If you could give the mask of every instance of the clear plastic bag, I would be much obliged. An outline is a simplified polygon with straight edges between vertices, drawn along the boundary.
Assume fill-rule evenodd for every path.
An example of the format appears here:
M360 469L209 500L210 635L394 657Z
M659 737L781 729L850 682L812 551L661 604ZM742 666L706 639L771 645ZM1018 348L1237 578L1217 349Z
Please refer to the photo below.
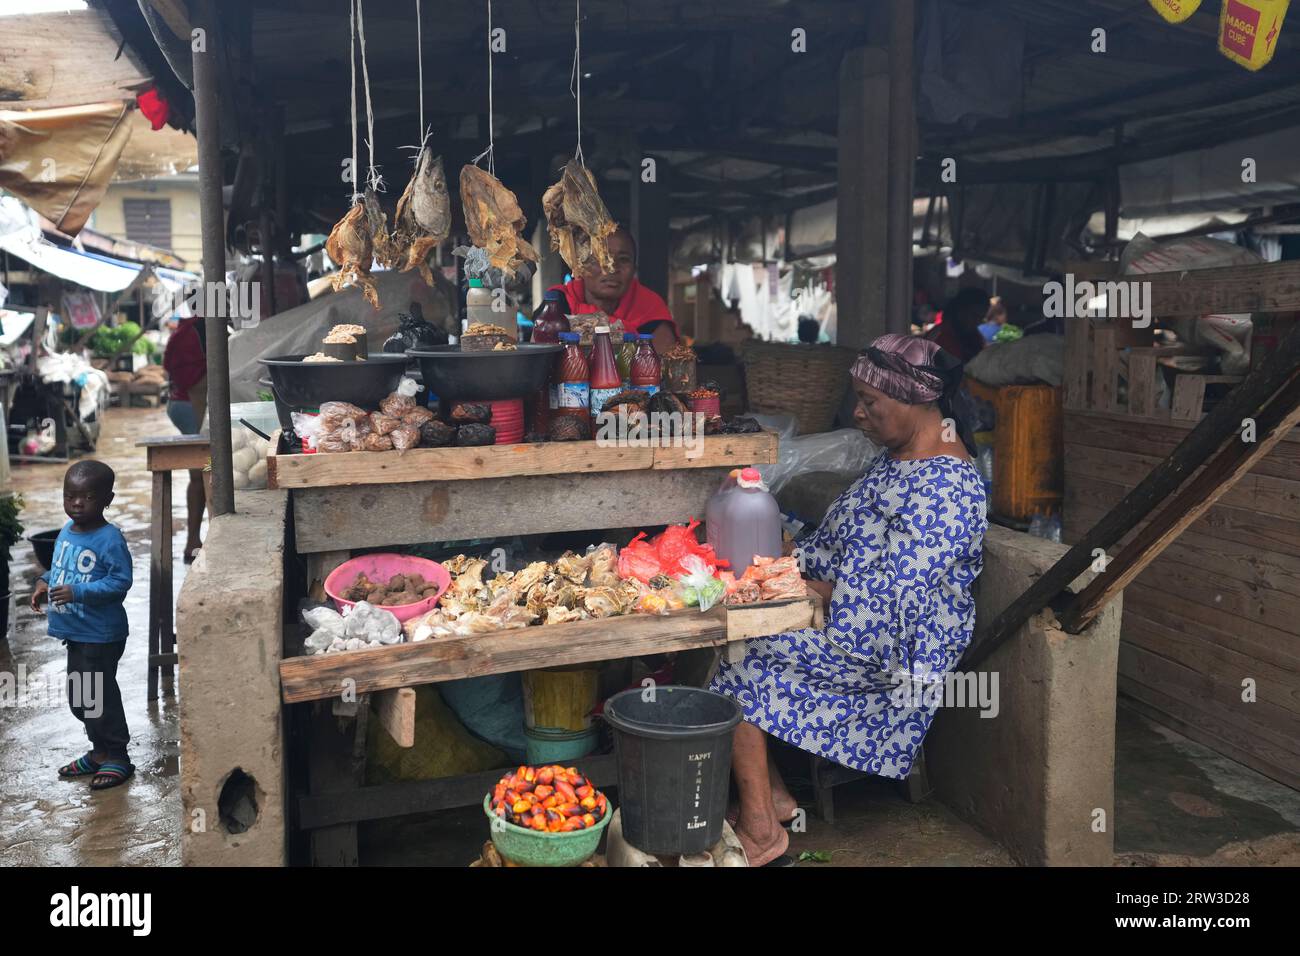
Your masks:
M391 612L374 606L362 600L351 607L343 619L346 639L358 638L367 642L385 645L399 643L402 638L401 624Z
M713 575L708 565L698 554L687 554L681 561L681 566L687 573L678 576L682 596L687 606L698 606L701 612L706 612L723 598L726 587L723 581Z

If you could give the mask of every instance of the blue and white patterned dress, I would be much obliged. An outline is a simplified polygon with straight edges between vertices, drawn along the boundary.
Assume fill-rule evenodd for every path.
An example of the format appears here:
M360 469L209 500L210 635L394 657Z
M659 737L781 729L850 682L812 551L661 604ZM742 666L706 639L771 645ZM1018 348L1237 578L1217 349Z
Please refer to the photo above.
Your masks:
M816 533L801 548L806 578L835 582L825 629L810 628L746 641L744 658L733 664L724 662L709 687L740 702L745 720L792 745L861 771L892 778L905 778L937 708L932 698L911 689L942 678L957 665L972 636L975 614L972 586L982 567L982 541L987 525L984 485L973 463L948 456L900 461L884 453L834 502Z

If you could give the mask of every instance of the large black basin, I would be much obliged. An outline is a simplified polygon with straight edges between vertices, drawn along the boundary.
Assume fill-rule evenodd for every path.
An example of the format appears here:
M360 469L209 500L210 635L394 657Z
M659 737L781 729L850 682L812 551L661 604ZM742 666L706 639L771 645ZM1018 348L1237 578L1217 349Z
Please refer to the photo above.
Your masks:
M442 400L466 401L470 400L485 401L521 398L533 395L545 385L555 359L564 348L557 344L520 344L514 350L465 352L457 345L439 346L423 350L409 350L406 355L418 361L425 386Z
M268 368L275 396L285 405L296 410L315 408L328 401L344 401L372 411L382 399L395 390L409 362L405 355L386 353L370 353L366 361L344 362L303 363L301 355L285 355L258 359Z

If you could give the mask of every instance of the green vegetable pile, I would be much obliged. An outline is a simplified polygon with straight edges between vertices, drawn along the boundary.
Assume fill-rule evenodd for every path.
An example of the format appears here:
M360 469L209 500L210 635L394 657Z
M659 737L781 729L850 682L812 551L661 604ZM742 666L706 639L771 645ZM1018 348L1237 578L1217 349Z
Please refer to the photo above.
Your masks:
M110 358L129 349L132 353L149 356L155 354L156 348L152 342L142 337L142 330L138 324L128 320L119 326L100 326L91 337L90 344L95 356L102 358Z
M993 341L996 343L1004 343L1018 340L1023 337L1023 330L1019 327L1008 323L1003 325L1001 329L994 335Z
M23 497L17 493L6 497L0 498L0 548L3 552L6 563L11 559L10 547L22 538L24 527L19 518L19 513L24 507Z

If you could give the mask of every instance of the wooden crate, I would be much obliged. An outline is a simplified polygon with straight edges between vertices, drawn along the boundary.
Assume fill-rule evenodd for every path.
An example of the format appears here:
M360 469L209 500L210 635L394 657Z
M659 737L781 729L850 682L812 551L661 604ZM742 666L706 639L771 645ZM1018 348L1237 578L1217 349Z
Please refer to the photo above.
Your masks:
M405 452L353 452L333 454L279 454L273 451L268 457L268 484L270 488L297 489L547 475L572 475L640 470L695 469L771 464L777 461L778 441L776 433L766 431L754 434L706 436L698 449L679 447L630 447L604 446L594 441L412 449Z

